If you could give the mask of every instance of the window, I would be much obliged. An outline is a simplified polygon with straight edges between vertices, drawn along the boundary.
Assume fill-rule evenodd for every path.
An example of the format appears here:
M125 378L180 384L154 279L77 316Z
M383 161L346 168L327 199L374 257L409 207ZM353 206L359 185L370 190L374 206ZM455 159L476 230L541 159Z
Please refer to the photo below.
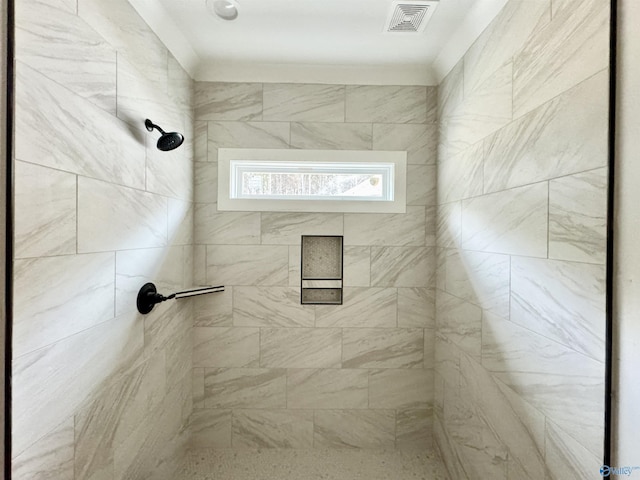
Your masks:
M345 212L383 212L404 213L406 208L406 152L304 150L245 149L218 149L219 170L218 179L218 210Z

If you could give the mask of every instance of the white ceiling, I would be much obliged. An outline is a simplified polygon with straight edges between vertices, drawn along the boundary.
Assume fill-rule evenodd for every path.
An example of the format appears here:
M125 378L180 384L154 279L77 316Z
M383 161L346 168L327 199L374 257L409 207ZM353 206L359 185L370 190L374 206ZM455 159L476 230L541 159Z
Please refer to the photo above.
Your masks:
M441 0L423 33L383 33L392 0L239 0L239 17L233 21L220 20L209 13L203 0L129 0L186 69L197 80L222 81L346 83L437 84L507 0Z

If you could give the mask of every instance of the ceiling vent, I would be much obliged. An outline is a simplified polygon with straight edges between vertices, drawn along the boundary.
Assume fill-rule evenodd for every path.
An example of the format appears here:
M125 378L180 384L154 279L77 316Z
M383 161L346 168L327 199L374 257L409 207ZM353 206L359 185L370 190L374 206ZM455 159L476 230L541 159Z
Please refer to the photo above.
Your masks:
M387 33L419 33L423 32L438 3L438 0L432 0L428 1L396 1L392 3L390 11L384 31Z

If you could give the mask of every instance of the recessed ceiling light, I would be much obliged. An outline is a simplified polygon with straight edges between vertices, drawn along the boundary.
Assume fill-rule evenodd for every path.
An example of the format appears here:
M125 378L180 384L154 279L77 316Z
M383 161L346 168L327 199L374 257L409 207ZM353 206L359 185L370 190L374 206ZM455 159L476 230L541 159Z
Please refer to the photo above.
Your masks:
M208 9L210 13L214 14L218 17L225 20L235 20L238 16L238 12L237 3L233 0L206 0L206 4Z

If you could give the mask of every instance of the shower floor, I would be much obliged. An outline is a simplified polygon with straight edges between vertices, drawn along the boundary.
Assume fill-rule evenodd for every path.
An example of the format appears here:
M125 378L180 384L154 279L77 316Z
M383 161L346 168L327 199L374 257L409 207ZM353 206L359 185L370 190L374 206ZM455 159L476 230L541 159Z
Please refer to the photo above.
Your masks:
M349 450L276 450L272 449L250 450L193 450L188 453L179 480L360 480L449 480L438 454L434 451L420 452Z

